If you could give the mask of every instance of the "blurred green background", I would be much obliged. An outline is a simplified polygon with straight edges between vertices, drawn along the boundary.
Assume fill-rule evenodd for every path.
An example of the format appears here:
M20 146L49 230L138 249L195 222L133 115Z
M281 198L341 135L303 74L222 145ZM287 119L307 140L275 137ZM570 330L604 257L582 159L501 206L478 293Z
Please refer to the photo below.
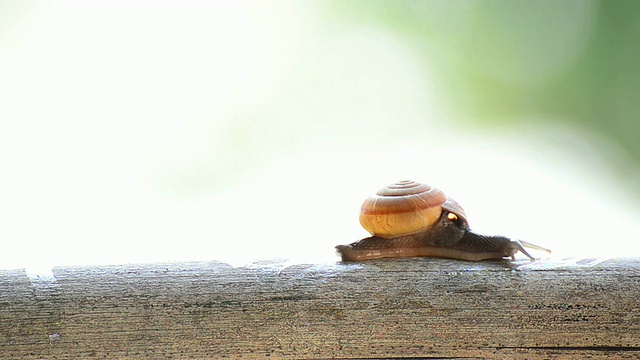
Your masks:
M350 154L356 146L384 146L394 139L417 138L429 132L426 123L438 121L473 132L511 131L525 132L532 128L563 127L569 138L546 138L542 140L579 153L583 157L605 157L601 171L611 172L625 189L625 195L638 200L640 145L639 103L640 73L636 68L640 60L640 5L635 1L354 1L295 4L289 21L297 22L298 29L272 29L271 41L290 41L300 47L294 58L270 65L293 67L281 80L285 89L261 109L262 113L238 116L251 119L231 124L228 141L253 155L249 159L244 151L237 155L221 154L222 159L210 159L211 166L238 166L240 171L255 167L266 158L306 147L310 141L331 139ZM182 182L176 179L180 192L194 185L197 191L222 181L219 176L201 177L199 172ZM572 149L571 132L581 139L586 131L593 137L584 148ZM364 119L349 112L367 112ZM414 67L404 72L393 67ZM410 64L393 64L408 58ZM398 102L412 102L407 109ZM431 119L420 118L427 110ZM260 12L251 4L249 12Z
M429 1L361 1L345 12L364 23L385 27L406 41L429 63L437 68L437 88L446 101L443 107L447 113L464 120L461 126L476 126L486 128L522 125L532 120L526 115L536 114L537 122L563 123L568 127L587 130L600 135L624 149L624 158L608 158L611 168L622 180L628 180L637 198L638 169L637 162L640 158L640 107L638 103L640 76L637 66L640 62L640 4L636 1L458 1L451 2Z
M142 1L116 2L106 1L0 1L0 143L3 172L0 195L6 222L0 233L7 249L0 256L0 267L64 264L217 259L232 263L278 257L303 261L335 261L333 246L366 236L356 220L361 200L388 183L410 177L436 186L455 198L466 208L474 229L522 238L552 248L557 257L640 255L639 125L640 1L579 1Z

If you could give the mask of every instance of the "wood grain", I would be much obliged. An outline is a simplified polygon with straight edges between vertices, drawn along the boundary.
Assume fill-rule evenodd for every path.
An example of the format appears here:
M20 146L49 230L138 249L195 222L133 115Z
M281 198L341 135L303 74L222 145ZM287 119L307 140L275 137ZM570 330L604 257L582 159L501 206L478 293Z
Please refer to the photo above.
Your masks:
M574 266L537 270L519 270L506 261L473 263L439 259L402 259L352 263L284 266L278 263L259 263L244 267L234 267L217 262L54 268L55 279L28 277L24 271L0 271L0 359L125 358L129 359L291 358L461 358L640 358L640 259L614 259L592 266Z

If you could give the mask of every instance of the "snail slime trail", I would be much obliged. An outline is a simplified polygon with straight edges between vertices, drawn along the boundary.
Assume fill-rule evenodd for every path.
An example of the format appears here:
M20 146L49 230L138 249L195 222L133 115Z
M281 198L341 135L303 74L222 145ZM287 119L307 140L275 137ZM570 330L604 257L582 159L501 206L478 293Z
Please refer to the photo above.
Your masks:
M361 208L360 223L372 236L349 244L335 246L343 261L359 261L386 258L409 257L436 257L475 261L510 257L514 261L516 252L521 252L531 260L536 260L524 248L529 248L550 253L548 249L523 241L510 239L502 236L488 236L475 233L470 229L464 210L456 201L448 197L439 189L414 181L404 180L383 188L374 195L365 200Z

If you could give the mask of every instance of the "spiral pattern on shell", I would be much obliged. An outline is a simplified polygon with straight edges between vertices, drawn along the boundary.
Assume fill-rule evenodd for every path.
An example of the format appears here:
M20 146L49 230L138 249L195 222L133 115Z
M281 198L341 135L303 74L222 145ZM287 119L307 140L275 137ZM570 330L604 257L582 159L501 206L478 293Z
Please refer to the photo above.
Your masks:
M428 228L438 220L442 212L442 205L448 200L443 192L426 184L408 180L403 180L382 189L366 200L361 207L360 220L361 225L371 234L383 238L389 238L416 233Z

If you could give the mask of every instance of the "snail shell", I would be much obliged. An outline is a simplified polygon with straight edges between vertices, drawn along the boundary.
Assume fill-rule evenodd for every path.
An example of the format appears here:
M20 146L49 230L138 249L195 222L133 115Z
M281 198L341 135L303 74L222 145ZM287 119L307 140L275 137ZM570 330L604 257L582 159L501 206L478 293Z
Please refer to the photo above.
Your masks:
M500 236L486 236L471 232L464 209L454 200L448 197L441 191L428 185L408 180L404 180L383 188L364 202L361 208L360 223L372 236L347 245L340 245L335 248L344 261L354 261L393 257L425 256L450 258L475 261L508 257L514 258L518 250L534 261L533 257L526 251L524 247L550 252L549 250L533 244Z
M384 238L390 238L417 233L425 230L432 226L440 218L443 208L456 214L466 220L463 208L451 199L448 199L442 191L425 184L409 180L404 180L383 188L374 195L365 200L361 208L360 221L363 228L373 235Z

